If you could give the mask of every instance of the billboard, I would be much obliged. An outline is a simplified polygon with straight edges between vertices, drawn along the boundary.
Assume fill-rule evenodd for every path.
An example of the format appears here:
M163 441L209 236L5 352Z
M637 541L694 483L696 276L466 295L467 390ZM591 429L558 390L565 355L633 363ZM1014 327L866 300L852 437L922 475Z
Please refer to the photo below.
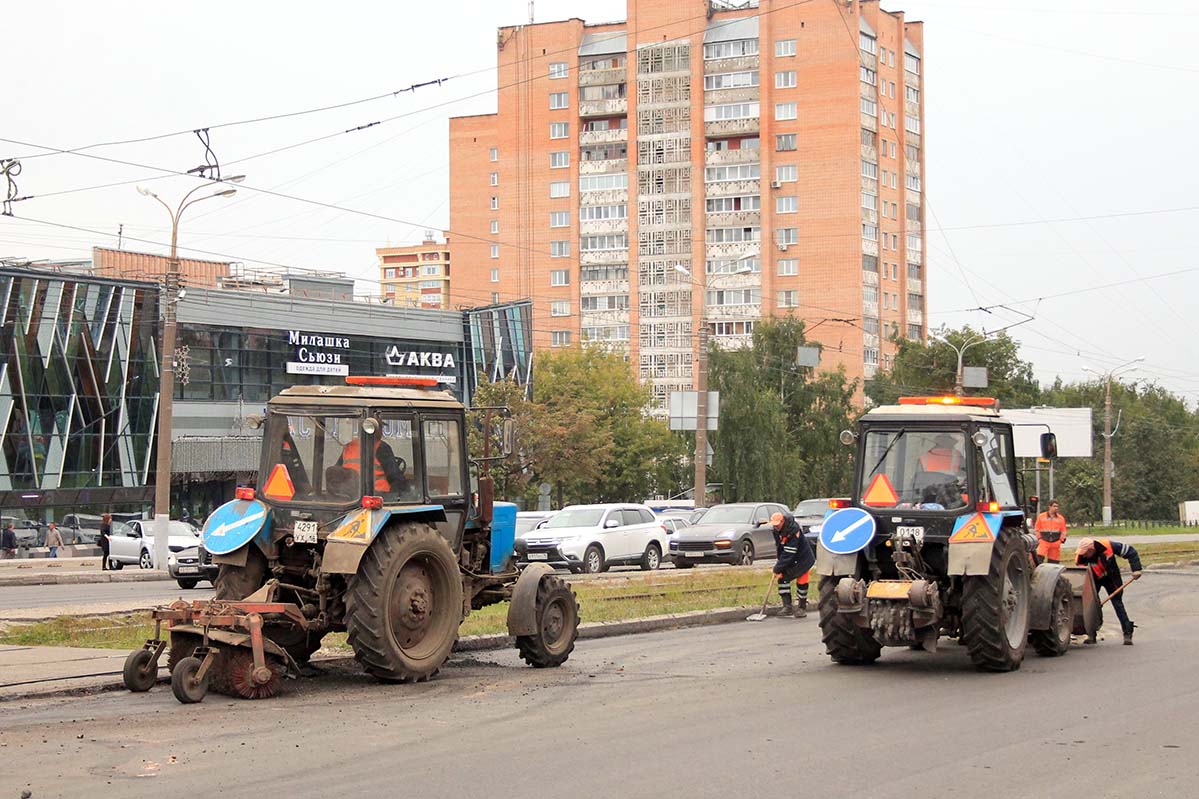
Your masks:
M1004 409L1000 414L1013 425L1015 456L1020 457L1040 457L1040 435L1045 432L1052 432L1056 435L1059 457L1073 457L1088 458L1093 456L1094 433L1091 408L1066 408L1037 407L1028 409Z

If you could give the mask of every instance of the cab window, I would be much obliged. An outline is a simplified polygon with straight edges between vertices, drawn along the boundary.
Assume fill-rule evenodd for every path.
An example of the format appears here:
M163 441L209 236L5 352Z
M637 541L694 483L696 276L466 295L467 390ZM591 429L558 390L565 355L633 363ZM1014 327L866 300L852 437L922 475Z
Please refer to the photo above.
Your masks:
M445 497L462 496L464 492L460 444L461 430L457 419L430 419L426 418L423 423L425 469L428 497Z
M421 488L413 476L419 474L415 451L415 418L410 414L380 413L378 417L381 423L381 442L379 448L379 460L381 467L385 467L388 489L383 495L389 500L408 501L419 501Z

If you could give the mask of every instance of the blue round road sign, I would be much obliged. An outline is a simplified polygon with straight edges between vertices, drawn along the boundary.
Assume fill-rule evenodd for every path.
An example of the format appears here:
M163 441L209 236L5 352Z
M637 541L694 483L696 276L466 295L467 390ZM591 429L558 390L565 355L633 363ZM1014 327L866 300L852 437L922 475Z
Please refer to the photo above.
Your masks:
M867 546L874 537L876 524L872 515L860 508L845 508L833 512L824 520L820 533L820 543L825 549L834 554L853 554Z

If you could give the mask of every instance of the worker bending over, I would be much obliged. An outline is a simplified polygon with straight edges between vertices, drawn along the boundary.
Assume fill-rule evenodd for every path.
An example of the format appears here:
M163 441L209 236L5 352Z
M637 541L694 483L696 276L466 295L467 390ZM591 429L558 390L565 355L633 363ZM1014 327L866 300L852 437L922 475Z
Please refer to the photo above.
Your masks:
M1104 538L1095 539L1083 538L1079 543L1076 555L1076 564L1089 566L1097 584L1106 590L1123 629L1125 645L1132 645L1134 625L1129 618L1124 605L1122 594L1115 593L1123 585L1117 560L1117 556L1127 560L1132 571L1132 580L1140 579L1142 572L1142 565L1136 549L1130 545ZM1086 639L1086 644L1095 644L1096 638L1092 635Z
M778 581L778 591L783 603L780 615L791 615L795 618L804 618L806 614L809 573L815 561L815 554L811 545L805 538L801 527L790 512L772 514L771 520L777 553L777 559L773 572ZM798 602L793 606L791 582L798 580Z

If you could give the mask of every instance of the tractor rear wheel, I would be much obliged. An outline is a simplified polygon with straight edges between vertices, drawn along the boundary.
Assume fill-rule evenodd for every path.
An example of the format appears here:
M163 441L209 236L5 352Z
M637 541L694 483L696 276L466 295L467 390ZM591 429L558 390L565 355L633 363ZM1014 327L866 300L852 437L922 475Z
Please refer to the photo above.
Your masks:
M433 527L418 523L407 523L385 529L369 547L360 564L358 573L349 581L347 619L348 642L366 671L382 681L410 682L427 680L439 670L451 653L463 615L463 587L456 557L448 542Z
M881 647L868 631L861 628L848 616L839 612L836 590L840 577L826 576L820 579L818 605L822 638L827 652L835 662L843 664L865 665L877 660L881 653Z
M248 545L247 559L244 566L221 563L216 577L213 582L215 600L238 601L252 594L264 585L266 579L267 567L266 557L258 547L252 543Z
M193 656L195 649L203 643L203 637L192 633L176 632L171 631L167 653L167 664L169 672L173 672L178 663L185 658Z
M1060 575L1056 582L1052 599L1050 626L1048 630L1035 630L1030 633L1029 639L1034 649L1039 655L1048 657L1064 655L1070 647L1074 613L1074 600L1072 588L1067 578Z
M997 672L1017 670L1022 663L1029 636L1029 618L1031 591L1031 565L1021 536L1016 529L1003 528L993 544L989 572L986 576L966 576L963 581L962 608L962 637L972 661L978 669Z
M566 661L573 650L579 622L579 609L576 597L565 581L556 576L548 575L541 578L538 588L536 603L537 635L517 636L516 643L520 656L530 665L536 668L556 667Z

